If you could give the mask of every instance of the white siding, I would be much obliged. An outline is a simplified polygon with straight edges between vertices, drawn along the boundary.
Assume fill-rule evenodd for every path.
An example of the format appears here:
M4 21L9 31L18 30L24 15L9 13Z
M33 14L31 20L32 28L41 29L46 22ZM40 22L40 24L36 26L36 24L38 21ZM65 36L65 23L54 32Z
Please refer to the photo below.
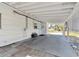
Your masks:
M69 23L69 25L71 30L74 31L79 31L79 2L75 7L73 14L72 12L72 16L69 20L70 25Z
M33 20L28 18L28 27L26 31L24 31L25 25L26 24L25 19L27 19L23 16L17 14L13 12L13 10L8 6L4 4L0 3L0 12L2 15L2 17L1 22L2 22L1 26L2 28L0 30L0 46L8 45L9 44L19 41L26 39L30 37L31 33L36 32L39 34L41 33L41 30L39 29L35 30L33 27ZM38 27L41 27L40 23L38 21Z

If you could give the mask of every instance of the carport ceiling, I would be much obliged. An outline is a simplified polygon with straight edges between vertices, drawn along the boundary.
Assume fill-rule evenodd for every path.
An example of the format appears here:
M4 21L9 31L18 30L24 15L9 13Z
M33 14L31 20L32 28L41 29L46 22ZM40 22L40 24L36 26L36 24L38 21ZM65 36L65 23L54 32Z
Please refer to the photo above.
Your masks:
M26 13L27 14L33 15L35 17L39 20L44 21L53 22L57 23L55 22L63 22L67 19L69 15L71 15L72 12L76 4L76 2L7 2L7 4L11 5L13 7L17 8L17 9L22 11Z

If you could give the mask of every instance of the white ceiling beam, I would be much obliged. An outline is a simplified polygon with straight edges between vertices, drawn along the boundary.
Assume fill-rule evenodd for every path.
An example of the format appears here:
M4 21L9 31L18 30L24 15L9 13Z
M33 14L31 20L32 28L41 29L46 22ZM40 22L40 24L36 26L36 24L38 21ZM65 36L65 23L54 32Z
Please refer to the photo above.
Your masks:
M37 13L30 13L34 15L38 15L49 14L62 14L69 13L67 14L71 13L71 10L67 11L63 11L53 12L49 12Z
M61 19L59 18L64 19L68 17L66 16L64 17L38 17L38 19L43 19L41 20L47 19L45 20L52 19Z
M31 12L31 14L34 13L36 14L41 13L45 13L54 12L52 13L57 12L67 12L68 10L68 12L73 10L73 8L65 8L67 9L63 9L55 10L49 10L36 12ZM28 11L27 13L29 13Z
M52 18L50 19L41 19L41 21L51 22L55 22L59 23L60 22L64 22L66 18L65 19L63 18L56 19Z
M16 4L16 2L5 2L10 5Z
M64 17L70 15L68 14L61 14L55 15L57 14L53 15L55 14L51 15L35 15L33 16L44 17L57 17L55 16L60 17Z
M19 9L20 8L28 7L39 4L36 2L30 2L32 3L28 2L24 2L24 4L22 1L20 5L17 5L17 2L16 5L12 5L15 7Z
M67 4L71 5L69 4L73 5L77 3L78 2L66 2L61 4L65 5L69 5Z
M38 18L38 20L42 21L53 20L61 20L59 21L64 20L68 19L66 18L68 17L64 17L60 18L62 17L56 17L58 18L54 17L56 18L52 17L50 18Z
M40 17L42 18L38 17L38 20L41 20L39 21L44 20L44 21L47 20L64 20L68 18L66 17Z
M71 13L62 13L64 14L60 13L58 14L47 14L35 15L36 16L41 16L39 17L44 16L60 16L65 15L69 15Z
M51 3L45 4L47 3L43 4L41 3L39 4L38 4L31 6L24 8L26 7L18 8L24 10L24 9L29 10L33 10L43 8L52 7L56 7L59 6L57 7L68 6L74 6L72 5L67 4L69 5L62 5L62 3L56 4Z
M53 19L61 19L59 18L64 19L68 17L68 15L64 15L60 16L40 16L42 17L38 16L36 17L41 20L41 19L43 20L46 19L44 20Z
M57 7L53 6L55 7L50 7L40 8L32 10L33 9L29 10L26 9L26 10L19 9L26 12L26 13L29 12L27 13L36 12L42 11L53 10L57 10L69 8L73 8L75 6L63 6L59 7L58 5Z
M19 6L20 5L15 6L20 9L21 8L23 8L28 7L26 8L31 7L33 7L36 6L34 7L38 6L39 7L41 5L53 5L60 4L62 3L54 2L55 3L51 2L32 2L28 3L28 2L25 4L23 4Z
M38 3L37 1L37 3L30 6L31 5L26 5L21 7L17 7L17 8L22 9L24 9L26 6L28 10L32 9L36 9L49 6L61 5L63 3L54 3L50 2L44 3L46 2L39 3L41 2Z
M59 21L64 20L68 19L66 18L68 17L65 17L61 18L38 18L41 20L45 20L43 21L48 20L61 20Z
M59 20L53 19L55 20L49 19L51 20L46 20L46 22L57 23L57 24L60 23L64 23L65 20Z
M63 9L59 9L53 10L49 10L43 11L45 10L41 11L36 11L28 12L26 11L27 14L32 13L30 14L35 13L43 13L47 12L45 13L50 12L61 12L68 11L72 11L74 9L72 8L65 8Z

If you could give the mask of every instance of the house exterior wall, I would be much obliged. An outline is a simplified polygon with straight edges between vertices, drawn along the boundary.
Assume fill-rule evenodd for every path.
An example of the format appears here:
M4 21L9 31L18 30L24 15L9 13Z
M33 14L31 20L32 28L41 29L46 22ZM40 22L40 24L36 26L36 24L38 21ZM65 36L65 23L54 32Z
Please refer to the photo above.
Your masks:
M26 28L26 17L19 15L13 12L13 9L9 6L6 5L2 3L0 3L0 7L1 19L1 23L0 36L0 46L4 46L18 41L24 40L30 38L32 33L35 32L39 34L43 33L42 32L41 25L41 23L33 20L29 18L28 19L28 25L26 30L24 31L25 26ZM36 22L38 25L39 29L34 29L33 22Z
M71 15L71 16L68 21L69 22L69 26L71 31L75 31L79 32L79 4L78 2L74 9Z

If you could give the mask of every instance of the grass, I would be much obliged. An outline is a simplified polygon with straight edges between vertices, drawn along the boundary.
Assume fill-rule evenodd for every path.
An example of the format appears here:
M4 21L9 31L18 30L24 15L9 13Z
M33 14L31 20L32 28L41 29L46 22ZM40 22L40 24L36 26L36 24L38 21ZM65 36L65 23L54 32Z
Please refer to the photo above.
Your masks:
M78 37L79 37L79 32L69 32L69 36ZM51 33L55 32L53 33L57 32L56 33L60 31L56 31L52 29L47 30L49 31L47 32ZM62 32L61 30L60 32Z
M79 32L71 32L70 31L69 36L79 37Z

